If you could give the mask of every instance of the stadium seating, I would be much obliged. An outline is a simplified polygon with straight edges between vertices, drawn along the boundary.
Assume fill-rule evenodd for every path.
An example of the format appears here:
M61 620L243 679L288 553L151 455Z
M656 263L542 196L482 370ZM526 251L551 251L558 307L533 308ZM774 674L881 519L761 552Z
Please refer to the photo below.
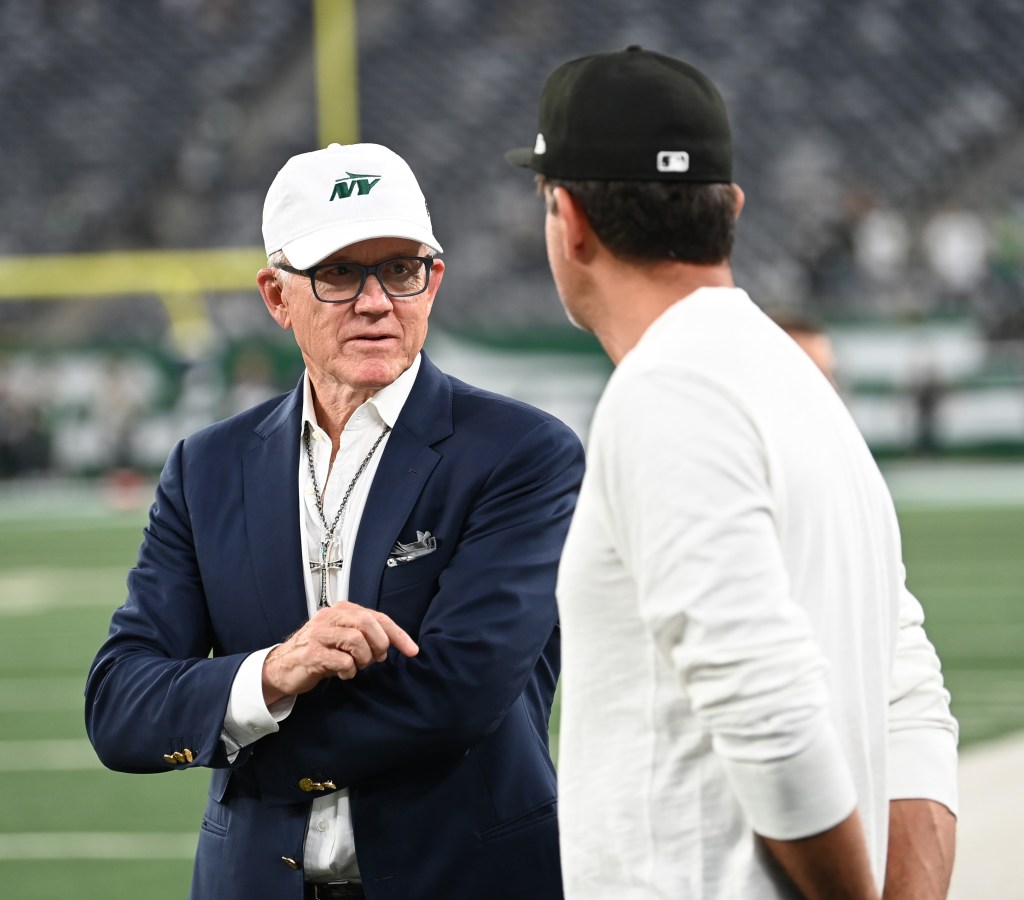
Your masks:
M434 309L435 326L462 337L573 341L552 289L539 229L542 212L526 174L504 163L504 150L533 140L537 98L548 71L568 57L637 43L689 59L715 77L730 107L736 146L736 177L748 194L735 259L737 278L764 307L808 310L835 326L956 320L984 344L972 380L997 373L1009 386L1022 382L1020 355L1005 350L1024 338L1024 119L1024 7L1016 0L969 4L959 0L727 2L540 0L393 0L357 4L360 138L390 145L409 159L422 180L449 265L443 300ZM0 2L0 111L7 126L1 145L0 256L127 249L259 246L262 194L283 159L317 144L311 4L253 0L143 0L131 3ZM0 344L9 348L37 343L41 334L142 343L162 341L167 322L150 297L111 303L89 318L61 304L0 303ZM217 298L210 308L225 348L238 339L266 338L273 329L249 295ZM868 383L880 380L857 359L848 368Z

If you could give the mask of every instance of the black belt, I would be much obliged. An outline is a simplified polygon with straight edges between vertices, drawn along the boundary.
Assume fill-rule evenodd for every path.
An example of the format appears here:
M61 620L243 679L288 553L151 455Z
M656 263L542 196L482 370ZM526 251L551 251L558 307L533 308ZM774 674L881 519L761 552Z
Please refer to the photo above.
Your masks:
M305 900L365 900L365 894L360 882L318 883L306 882L304 896Z

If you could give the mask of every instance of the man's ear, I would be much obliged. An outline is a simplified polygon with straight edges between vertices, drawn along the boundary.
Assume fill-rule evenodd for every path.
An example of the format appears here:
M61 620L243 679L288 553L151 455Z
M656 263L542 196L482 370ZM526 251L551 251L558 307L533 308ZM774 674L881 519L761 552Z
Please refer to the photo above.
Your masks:
M566 258L586 262L592 256L597 239L590 224L583 206L563 187L555 187L550 200L554 203L551 214L562 218L561 240L563 252Z
M735 200L734 219L738 220L745 204L745 194L738 184L733 183L732 186L734 194Z
M279 326L284 329L291 329L290 312L282 294L281 278L280 271L271 267L264 267L257 273L257 286L268 310Z
M440 259L435 257L433 260L428 288L426 298L427 312L429 316L433 303L444 276L445 266L444 262ZM416 300L421 299L417 297Z

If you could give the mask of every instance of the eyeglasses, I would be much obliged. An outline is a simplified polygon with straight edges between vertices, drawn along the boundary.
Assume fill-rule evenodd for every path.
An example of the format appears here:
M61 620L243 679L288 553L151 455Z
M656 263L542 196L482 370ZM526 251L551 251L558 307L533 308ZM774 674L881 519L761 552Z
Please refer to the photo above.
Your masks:
M343 303L355 301L363 292L368 274L374 274L387 297L401 301L408 301L427 290L434 257L402 257L385 260L374 265L365 265L349 262L336 262L322 263L304 270L281 264L273 267L295 274L309 277L314 295L319 301L327 303Z

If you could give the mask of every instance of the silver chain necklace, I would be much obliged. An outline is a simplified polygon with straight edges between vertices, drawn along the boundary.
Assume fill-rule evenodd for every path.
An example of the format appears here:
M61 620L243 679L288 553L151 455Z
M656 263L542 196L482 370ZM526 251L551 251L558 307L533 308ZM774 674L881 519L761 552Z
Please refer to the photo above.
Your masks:
M358 480L368 465L380 444L390 431L390 427L386 425L363 460L348 486L332 523L328 525L324 512L323 497L318 486L311 447L310 434L311 427L307 427L304 432L304 440L309 470L312 481L317 510L325 531L320 543L320 560L308 562L310 570L319 572L321 580L318 608L324 608L330 605L328 591L328 575L330 571L341 570L343 563L343 558L330 559L330 551L335 542L335 533L343 517L350 496Z

